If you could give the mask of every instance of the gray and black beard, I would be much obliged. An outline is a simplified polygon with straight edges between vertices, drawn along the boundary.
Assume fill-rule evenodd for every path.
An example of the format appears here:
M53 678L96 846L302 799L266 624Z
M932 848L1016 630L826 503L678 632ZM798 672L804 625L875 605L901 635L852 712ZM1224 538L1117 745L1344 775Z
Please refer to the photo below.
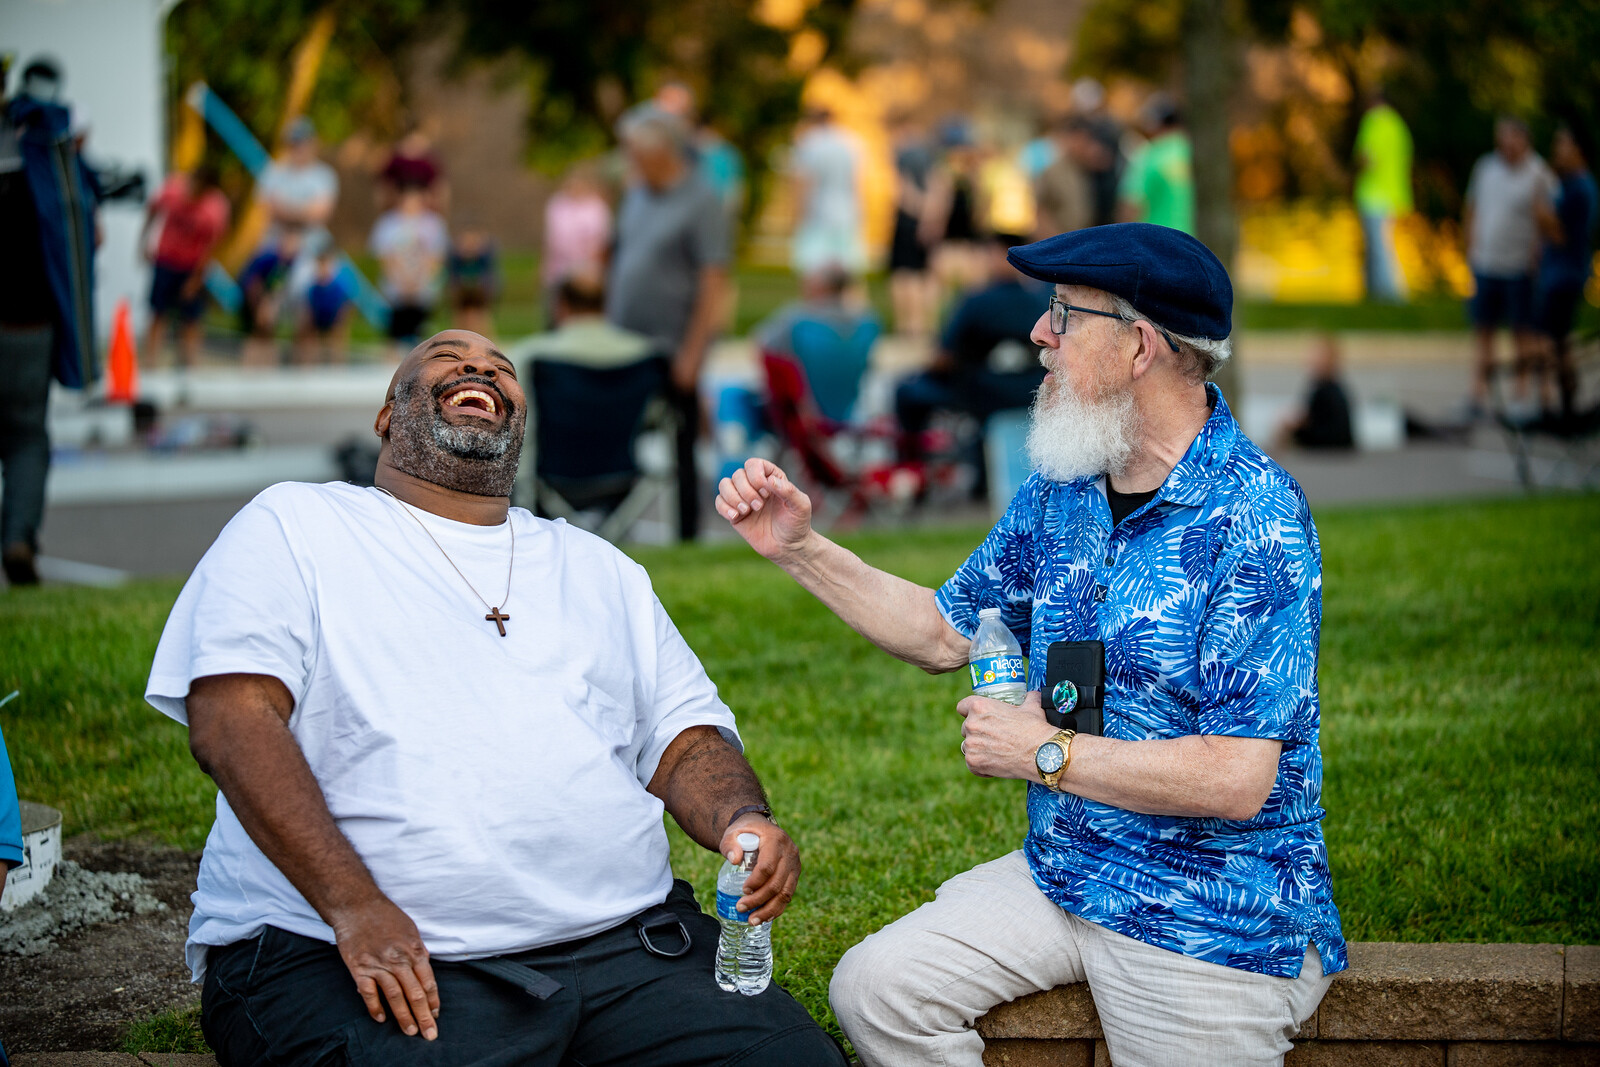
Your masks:
M490 378L469 376L442 383L429 393L419 393L414 378L397 383L389 430L390 462L399 470L430 483L469 494L491 497L508 497L515 483L526 418L525 407L514 406ZM446 422L440 397L447 390L465 383L478 384L497 396L507 415L496 428Z

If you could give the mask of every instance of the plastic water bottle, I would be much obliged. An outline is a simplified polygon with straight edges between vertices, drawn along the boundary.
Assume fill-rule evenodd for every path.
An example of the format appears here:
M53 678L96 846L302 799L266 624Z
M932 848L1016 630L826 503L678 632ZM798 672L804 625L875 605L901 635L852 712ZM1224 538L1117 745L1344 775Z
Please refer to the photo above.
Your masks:
M1026 664L1018 641L1001 619L1001 608L984 608L979 613L980 622L969 652L969 668L973 692L978 695L1021 706L1027 694L1027 677Z
M753 833L741 833L737 840L744 854L738 866L725 861L718 874L716 911L722 928L715 959L715 979L721 989L750 996L762 993L770 983L773 972L773 956L770 938L770 921L755 925L749 923L749 914L736 911L736 904L743 894L744 885L757 860L760 837Z

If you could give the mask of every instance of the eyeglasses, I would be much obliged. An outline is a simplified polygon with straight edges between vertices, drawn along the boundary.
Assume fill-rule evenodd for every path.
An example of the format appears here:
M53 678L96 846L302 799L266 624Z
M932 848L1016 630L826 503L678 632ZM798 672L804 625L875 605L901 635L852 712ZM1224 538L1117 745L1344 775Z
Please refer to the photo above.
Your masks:
M1052 294L1049 301L1050 328L1054 334L1061 335L1065 333L1071 312L1079 312L1126 321L1123 316L1116 313L1068 304ZM1174 352L1180 352L1179 346L1167 331L1152 323L1152 327L1162 334Z

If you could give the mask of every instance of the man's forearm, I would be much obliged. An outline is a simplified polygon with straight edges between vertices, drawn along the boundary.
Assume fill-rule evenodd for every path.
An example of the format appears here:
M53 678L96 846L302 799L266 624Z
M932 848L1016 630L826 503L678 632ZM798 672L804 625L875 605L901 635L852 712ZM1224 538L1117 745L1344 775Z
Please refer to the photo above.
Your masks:
M306 759L275 708L259 697L238 703L243 693L236 689L221 699L235 701L230 712L221 707L204 707L205 698L190 697L191 731L198 713L202 722L212 715L227 714L227 744L196 748L203 768L213 778L254 843L331 926L338 914L383 898L373 878L335 822Z
M239 736L242 759L225 760L212 774L251 839L331 926L341 912L367 904L382 896L369 871L335 823L324 798L298 746L284 727L274 737L269 728L252 737Z
M1276 780L1282 742L1270 739L1209 735L1130 741L1080 734L1070 741L1070 759L1055 788L1126 810L1148 814L1244 820L1255 816L1270 795ZM965 718L961 750L970 770L980 775L1043 782L1034 758L1039 746L1053 737L1057 729L1046 721L1038 693L1033 691L1020 708L974 695L963 699L958 708Z
M950 626L938 609L933 590L872 567L851 552L813 531L800 549L777 561L785 571L844 621L850 627L889 654L934 674L958 669L966 663L969 642Z
M756 774L743 755L712 726L693 727L679 735L668 748L648 789L659 797L670 814L689 837L709 850L719 851L723 837L736 812L742 807L766 804L766 798Z
M1280 742L1262 739L1194 735L1172 739L1125 741L1083 734L1072 741L1072 763L1058 787L1080 796L1127 810L1149 814L1245 820L1254 816L1266 802L1275 781Z
M724 268L712 267L701 270L694 307L677 358L696 374L703 363L722 308L726 289L726 272Z

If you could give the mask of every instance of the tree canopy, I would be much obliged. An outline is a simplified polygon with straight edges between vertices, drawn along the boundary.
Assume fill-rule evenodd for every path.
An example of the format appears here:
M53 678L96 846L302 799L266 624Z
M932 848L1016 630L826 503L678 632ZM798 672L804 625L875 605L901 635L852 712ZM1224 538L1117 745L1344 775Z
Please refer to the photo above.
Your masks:
M1541 146L1557 121L1590 131L1600 126L1600 13L1593 4L1554 0L1406 0L1235 0L1231 19L1239 37L1268 46L1286 44L1309 19L1316 27L1314 40L1301 42L1347 80L1351 93L1326 133L1330 159L1348 162L1363 93L1380 84L1412 129L1416 149L1419 208L1432 215L1454 215L1473 162L1491 146L1494 117L1512 113L1529 121ZM1179 60L1186 0L1095 0L1080 27L1076 64L1083 72L1164 81ZM1316 190L1320 181L1302 170L1292 188Z
M622 109L675 79L694 89L702 112L760 170L771 147L786 135L798 112L803 74L788 62L796 36L805 36L831 57L837 52L849 23L854 0L586 0L446 0L283 0L268 10L249 0L187 0L172 11L167 27L175 106L185 86L198 79L207 81L263 140L269 140L282 109L287 68L293 51L319 13L332 11L336 25L308 111L326 138L337 141L360 128L388 136L398 132L408 108L401 60L410 45L444 36L454 38L456 64L510 57L521 60L529 99L528 155L534 164L551 171L610 144L612 124Z

